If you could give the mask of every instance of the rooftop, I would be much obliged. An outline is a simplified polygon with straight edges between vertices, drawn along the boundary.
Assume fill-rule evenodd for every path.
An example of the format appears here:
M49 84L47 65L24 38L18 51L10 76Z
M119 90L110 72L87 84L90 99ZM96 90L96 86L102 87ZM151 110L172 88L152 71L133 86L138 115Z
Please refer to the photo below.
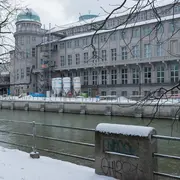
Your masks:
M40 18L38 14L36 12L29 8L26 8L26 9L19 13L17 17L17 22L22 21L29 21L36 22L40 23Z

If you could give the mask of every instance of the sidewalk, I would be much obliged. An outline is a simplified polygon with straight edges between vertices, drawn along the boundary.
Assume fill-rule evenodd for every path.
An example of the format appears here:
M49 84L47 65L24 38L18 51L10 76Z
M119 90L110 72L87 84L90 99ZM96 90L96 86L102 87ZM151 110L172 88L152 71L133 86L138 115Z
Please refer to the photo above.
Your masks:
M58 160L56 160L46 157L40 157L40 159L31 159L28 153L23 152L18 150L12 150L1 147L0 148L0 180L114 180L114 178L96 175L94 169L82 166L76 165L71 163Z

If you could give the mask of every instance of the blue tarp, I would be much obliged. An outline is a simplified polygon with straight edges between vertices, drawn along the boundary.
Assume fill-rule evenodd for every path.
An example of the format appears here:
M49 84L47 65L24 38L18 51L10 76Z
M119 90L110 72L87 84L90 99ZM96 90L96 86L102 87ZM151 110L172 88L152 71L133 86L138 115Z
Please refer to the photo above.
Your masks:
M29 93L30 96L35 97L46 97L46 95L45 94L37 93Z

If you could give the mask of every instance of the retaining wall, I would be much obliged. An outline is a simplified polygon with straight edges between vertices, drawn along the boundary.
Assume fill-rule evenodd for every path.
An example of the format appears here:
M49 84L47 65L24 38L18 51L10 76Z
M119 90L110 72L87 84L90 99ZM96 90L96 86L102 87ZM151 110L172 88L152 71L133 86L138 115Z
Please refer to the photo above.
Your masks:
M36 111L40 111L44 112L45 111L49 112L70 113L82 114L101 115L116 116L137 117L152 117L156 111L156 118L163 118L172 119L176 118L178 119L180 115L180 113L176 113L180 106L171 104L167 105L161 105L157 110L155 106L156 105L147 105L139 106L130 104L110 103L102 103L98 102L94 103L90 102L56 102L50 101L52 102L44 101L33 101L1 100L0 103L0 108L3 109L17 110Z

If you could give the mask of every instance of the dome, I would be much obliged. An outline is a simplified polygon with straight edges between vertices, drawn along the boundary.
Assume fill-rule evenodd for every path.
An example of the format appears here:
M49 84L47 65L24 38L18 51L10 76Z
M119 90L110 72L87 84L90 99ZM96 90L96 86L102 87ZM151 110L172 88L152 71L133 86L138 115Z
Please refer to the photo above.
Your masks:
M40 18L38 14L31 9L27 8L26 9L19 13L17 17L17 22L22 21L28 21L39 22L40 24Z
M79 17L79 21L87 20L98 17L98 15L90 14L87 14L83 15Z

